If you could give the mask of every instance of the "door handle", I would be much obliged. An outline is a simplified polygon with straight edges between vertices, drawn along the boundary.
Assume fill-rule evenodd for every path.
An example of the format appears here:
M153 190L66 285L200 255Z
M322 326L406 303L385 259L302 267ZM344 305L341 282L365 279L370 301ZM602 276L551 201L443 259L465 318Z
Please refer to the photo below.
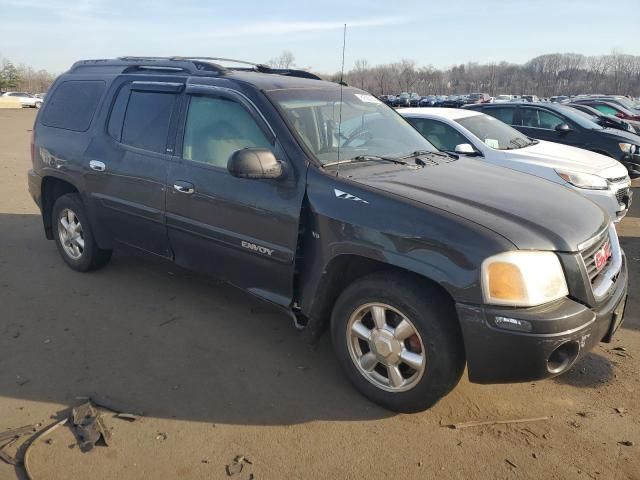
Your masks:
M95 160L91 160L89 163L89 166L92 170L102 172L106 170L106 166L103 162Z
M174 190L181 193L186 194L193 194L195 191L194 185L190 183L181 181L176 181L173 186Z

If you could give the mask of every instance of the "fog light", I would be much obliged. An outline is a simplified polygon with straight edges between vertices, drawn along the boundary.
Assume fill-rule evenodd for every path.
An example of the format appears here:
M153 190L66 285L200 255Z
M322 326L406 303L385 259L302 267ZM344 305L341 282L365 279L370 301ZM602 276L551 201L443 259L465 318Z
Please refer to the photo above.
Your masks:
M516 331L527 332L531 332L533 329L532 325L529 321L500 316L495 316L495 322L496 326L503 329Z

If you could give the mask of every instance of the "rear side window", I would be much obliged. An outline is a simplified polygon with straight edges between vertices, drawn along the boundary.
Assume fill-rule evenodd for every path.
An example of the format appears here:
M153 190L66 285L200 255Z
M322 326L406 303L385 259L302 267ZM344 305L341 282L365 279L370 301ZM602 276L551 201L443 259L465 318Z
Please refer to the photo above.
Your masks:
M509 125L513 125L514 108L489 108L482 110L482 112L491 116Z
M48 99L43 113L41 122L46 126L80 132L87 131L105 89L106 83L100 80L75 80L62 82Z
M159 153L165 153L167 138L171 117L174 107L176 95L172 93L141 91L130 90L126 87L120 91L113 108L108 127L109 134L124 144Z
M547 111L529 108L522 108L522 126L536 128L551 130L561 124L565 123L563 119Z

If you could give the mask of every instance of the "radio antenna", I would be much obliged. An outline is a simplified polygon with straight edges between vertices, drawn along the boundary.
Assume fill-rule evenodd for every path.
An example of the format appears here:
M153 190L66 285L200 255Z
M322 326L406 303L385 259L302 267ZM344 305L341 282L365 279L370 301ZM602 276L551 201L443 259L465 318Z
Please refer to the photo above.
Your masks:
M344 64L345 60L346 38L346 33L347 25L345 22L343 33L343 41L342 58L340 78L340 94L339 113L338 134L337 157L337 169L336 176L339 176L340 170L340 150L341 134L342 112L343 95L344 77Z

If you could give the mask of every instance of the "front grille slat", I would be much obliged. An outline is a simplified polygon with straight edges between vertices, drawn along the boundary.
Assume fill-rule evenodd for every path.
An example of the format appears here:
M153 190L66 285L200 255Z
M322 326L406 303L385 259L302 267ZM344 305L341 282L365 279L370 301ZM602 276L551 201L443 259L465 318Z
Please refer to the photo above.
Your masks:
M612 255L607 261L599 270L596 266L594 255L606 245L610 245L609 232L605 231L595 239L594 243L583 249L580 253L585 266L590 283L593 285L597 279L599 274L608 267L612 260Z
M629 195L629 187L625 187L627 188L622 188L617 191L616 194L616 198L618 202L623 202Z

